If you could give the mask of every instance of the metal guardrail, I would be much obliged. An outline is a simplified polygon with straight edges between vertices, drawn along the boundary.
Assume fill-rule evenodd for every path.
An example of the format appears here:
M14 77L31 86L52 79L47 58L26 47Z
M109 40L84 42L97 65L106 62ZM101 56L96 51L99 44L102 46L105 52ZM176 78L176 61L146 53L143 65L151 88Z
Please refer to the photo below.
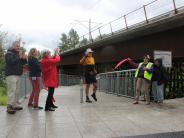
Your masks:
M76 48L84 46L94 42L102 40L102 39L110 37L123 31L127 31L132 28L135 28L136 26L145 25L153 22L158 21L165 18L173 16L183 11L184 7L184 0L166 0L168 1L160 0L153 0L153 1L139 8L124 15L123 15L116 19L95 29L88 33L84 35L79 38L79 44L77 44L75 48L71 48L71 49L64 51L66 52Z
M58 74L59 84L59 86L66 86L79 85L80 84L81 76L75 75L60 74Z
M32 86L30 82L28 73L25 73L21 76L20 81L20 87L19 100L21 100L25 98L27 98L27 97L32 91Z
M135 71L137 70L133 69L131 70L127 70L111 72L103 73L97 75L97 77L98 83L97 81L98 89L99 91L103 91L110 94L114 94L119 96L132 97L132 98L135 97Z

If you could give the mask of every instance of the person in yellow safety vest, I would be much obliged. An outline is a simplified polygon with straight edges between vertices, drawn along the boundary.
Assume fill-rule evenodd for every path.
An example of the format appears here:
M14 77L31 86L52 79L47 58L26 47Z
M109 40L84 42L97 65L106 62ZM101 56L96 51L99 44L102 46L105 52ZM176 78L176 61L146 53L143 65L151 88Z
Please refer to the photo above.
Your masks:
M89 92L90 84L93 84L93 94L91 95L94 100L97 101L96 94L97 87L97 83L96 76L97 72L95 68L95 60L93 56L93 51L89 48L88 48L85 53L85 57L84 55L80 61L80 64L84 66L85 70L85 75L84 73L86 86L85 92L86 94L86 102L88 103L92 103L92 102L89 97Z
M136 81L136 93L135 102L132 104L138 104L139 102L139 98L141 91L143 85L143 90L145 95L146 101L146 105L149 105L150 103L150 89L152 76L153 70L153 63L148 61L150 61L150 56L148 55L144 55L144 57L143 62L139 63L138 67L136 71L135 76L137 80Z

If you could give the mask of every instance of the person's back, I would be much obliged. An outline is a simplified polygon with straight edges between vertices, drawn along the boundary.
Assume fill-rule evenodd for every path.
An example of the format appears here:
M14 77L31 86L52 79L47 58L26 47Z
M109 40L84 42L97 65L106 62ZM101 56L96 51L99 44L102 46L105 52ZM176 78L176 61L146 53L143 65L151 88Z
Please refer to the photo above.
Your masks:
M37 58L33 57L28 59L29 72L29 76L32 77L40 77L41 75L41 67L39 62Z

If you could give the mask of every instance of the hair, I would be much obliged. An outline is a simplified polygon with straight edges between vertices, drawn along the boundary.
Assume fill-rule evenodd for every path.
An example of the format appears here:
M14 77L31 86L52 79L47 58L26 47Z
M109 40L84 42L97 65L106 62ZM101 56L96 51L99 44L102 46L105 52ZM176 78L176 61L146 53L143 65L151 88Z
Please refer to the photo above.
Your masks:
M34 57L34 53L36 50L36 48L31 48L28 54L28 59L30 59Z
M48 57L51 52L48 50L43 50L42 53L42 57Z
M162 67L163 62L162 64L162 58L158 58L154 60L157 61Z
M12 44L11 48L14 48L18 42L19 45L20 43L20 41L14 41Z

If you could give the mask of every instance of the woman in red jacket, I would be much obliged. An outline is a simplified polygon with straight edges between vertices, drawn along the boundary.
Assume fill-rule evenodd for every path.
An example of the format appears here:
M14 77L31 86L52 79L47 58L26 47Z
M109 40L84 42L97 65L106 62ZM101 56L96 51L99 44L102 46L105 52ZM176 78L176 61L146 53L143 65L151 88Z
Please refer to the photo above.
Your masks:
M54 89L57 87L58 87L57 70L57 63L60 62L60 57L58 53L58 50L55 51L55 54L52 58L51 53L51 52L47 50L42 53L42 58L41 63L43 79L45 87L48 88L48 95L46 100L45 111L55 111L55 107L56 108L58 107L54 105L53 102Z

